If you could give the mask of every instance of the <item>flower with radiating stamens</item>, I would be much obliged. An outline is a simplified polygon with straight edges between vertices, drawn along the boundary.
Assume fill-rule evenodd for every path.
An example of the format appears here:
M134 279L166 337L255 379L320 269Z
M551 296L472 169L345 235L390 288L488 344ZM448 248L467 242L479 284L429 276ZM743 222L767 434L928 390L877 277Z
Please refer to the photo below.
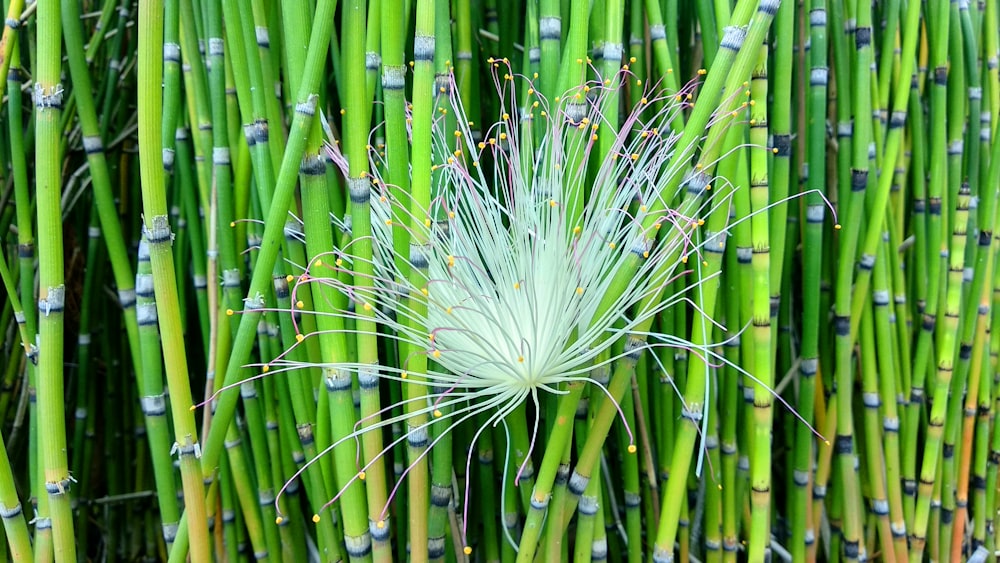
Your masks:
M373 313L381 334L401 350L399 365L378 367L378 377L427 388L414 412L359 422L356 432L337 443L422 415L429 418L389 444L383 453L420 432L421 442L432 425L441 425L422 456L456 425L475 419L481 422L469 449L486 429L503 424L516 408L530 401L536 406L531 442L522 467L529 462L537 431L541 393L564 394L568 383L594 383L606 395L606 389L591 376L594 371L653 346L691 346L678 337L647 332L649 318L687 298L662 294L676 277L687 273L688 256L699 257L706 238L699 230L714 208L728 214L729 197L707 198L712 179L697 169L681 181L679 193L665 193L665 187L688 167L692 154L677 154L671 123L684 105L675 94L658 95L650 90L621 124L610 124L617 133L609 152L602 154L596 139L604 122L600 110L611 91L600 82L586 84L587 95L566 94L561 105L540 99L525 112L504 111L477 143L458 101L452 101L459 129L434 134L435 154L446 155L436 165L437 195L428 209L412 213L410 201L400 201L378 173L383 168L373 152L372 206L374 283L352 284L360 259L347 245L334 256L314 257L300 282L332 284L352 301L354 308ZM428 242L402 250L393 246L397 228ZM496 81L502 101L515 101L513 80ZM302 367L281 357L268 364L269 374ZM427 355L429 368L415 375L407 372L414 355ZM373 366L348 363L330 366L370 376ZM310 276L314 267L335 269L335 276ZM344 158L331 146L330 160L343 166ZM622 349L626 334L642 332ZM355 312L345 309L334 314L353 319ZM382 416L403 403L396 403L377 414ZM359 462L359 479L368 466ZM721 358L709 350L701 350L708 357ZM402 273L402 264L418 275Z

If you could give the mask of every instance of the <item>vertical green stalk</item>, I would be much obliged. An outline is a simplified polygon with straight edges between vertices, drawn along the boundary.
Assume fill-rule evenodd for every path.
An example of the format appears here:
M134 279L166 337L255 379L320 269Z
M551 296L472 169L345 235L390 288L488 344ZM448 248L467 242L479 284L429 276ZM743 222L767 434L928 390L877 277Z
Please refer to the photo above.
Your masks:
M60 7L57 0L45 0L38 4L37 39L38 52L34 91L36 140L36 190L38 223L39 343L39 358L37 382L37 400L39 419L39 441L41 445L45 488L48 495L55 557L56 562L75 561L76 552L69 493L70 481L66 450L63 361L64 315L66 299L61 208L61 134L60 121L63 102L63 88L60 82L62 37Z
M162 99L163 37L162 18L164 5L162 0L143 0L140 4L138 23L139 42L138 61L140 164L145 234L149 244L153 279L158 305L158 319L162 341L177 451L180 461L192 560L207 561L210 557L207 528L204 485L198 459L200 451L194 419L188 373L171 248L172 235L169 223L162 160Z

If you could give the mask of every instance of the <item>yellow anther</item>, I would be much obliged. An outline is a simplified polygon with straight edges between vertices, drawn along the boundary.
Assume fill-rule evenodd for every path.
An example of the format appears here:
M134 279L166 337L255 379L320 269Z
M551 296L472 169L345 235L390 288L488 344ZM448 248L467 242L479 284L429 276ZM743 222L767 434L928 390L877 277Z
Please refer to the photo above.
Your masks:
M756 125L756 119L750 119L749 121L749 125L754 126L752 125Z
M632 56L634 57L630 57L629 62L632 64L636 63L637 60L636 57Z
M592 124L591 127L592 131L596 131L599 129L599 125L597 124Z
M584 130L586 128L586 124L582 123L581 122L578 126L579 131L580 130Z
M610 242L608 245L610 249L614 250L616 248L616 244L614 242Z
M343 259L339 258L337 260L336 258L335 265L338 267L342 267L343 263Z
M560 96L556 96L554 100L554 101L558 103L560 100L561 99Z
M588 64L591 64L592 63L592 59L589 57L587 57L586 60Z
M682 100L682 96L679 94L675 96L675 101L680 102Z
M363 481L366 477L366 472L364 471L360 471L358 474L358 479Z
M557 206L557 202L553 199L552 201L551 199L549 203L550 207L555 207Z
M581 58L577 58L577 62L578 64L582 64L583 63L583 59Z
M596 134L592 134L591 139L593 141L597 141L598 139L598 135Z
M393 223L391 219L389 219L385 221L385 224L388 226L392 226Z
M451 314L453 309L454 308L450 307L451 306L447 307L445 311L446 311L447 314Z
M686 255L681 258L682 263L687 264L688 260L688 255L687 257Z
M574 96L574 99L578 100L582 99L582 95L580 93L576 93Z
M276 525L280 525L283 521L283 519L281 516L277 516L279 517L276 517L275 522Z
M705 223L704 219L698 219L697 223L698 225L699 226L703 226Z
M456 130L453 135L457 138L461 137L462 136L462 132L460 130Z
M539 75L537 72L534 72L533 75L533 79L537 79Z
M534 90L533 88L529 88L527 92L528 95L530 95L534 94Z
M577 287L576 290L576 294L578 295L582 295L584 291L582 287Z
M505 133L500 133L499 137L501 141L502 140L506 140L507 138L507 134Z
M453 267L455 264L455 260L453 256L449 255L447 258L448 263L449 267Z
M440 410L436 409L433 411L433 415L435 418L439 418L442 416L442 412Z
M226 315L229 316L235 315L233 309L227 309L226 311Z
M642 97L641 99L641 103L644 105L648 104L648 100L646 97Z
M424 226L429 228L431 225L431 221L429 218L424 220Z
M603 83L606 86L611 84L611 80L609 79L605 79Z
M466 555L471 555L472 552L472 548L469 546L465 546L463 549L463 553Z
M839 224L835 224L834 227L835 230L839 230L841 229L841 225L838 223Z
M323 265L322 261L321 259L317 259L316 261L315 259L314 266L317 267L322 267Z
M542 110L540 114L542 117L546 117L547 115L546 111Z
M346 114L346 110L341 108L340 113L342 116Z
M316 523L320 522L320 517L318 514L314 514L312 518L312 520L315 524Z
M643 257L646 258L650 257L649 256L649 251L644 251L643 253Z
M477 146L478 146L479 149L484 149L486 145L484 142L479 142Z
M513 285L513 289L518 290L520 289L520 284L519 282L515 282Z
M376 523L376 527L380 529L382 529L385 527L385 523L384 520L380 520Z
M229 226L231 227L235 227L236 225L235 221L231 221Z
M773 154L777 154L778 153L778 149L779 148L775 147L771 149Z
M440 87L439 90L440 93L445 93L446 91L446 89L444 87Z
M509 74L505 74L504 77L505 80L510 80L511 78Z
M635 445L631 444L627 447L628 453L632 454L636 453L637 449Z
M292 283L294 280L294 276L290 275L287 275L286 278L285 277L287 283Z
M300 333L301 334L296 334L296 341L300 343L304 340L305 336Z
M581 233L582 229L580 226L575 226L573 230L573 234L575 235L579 235Z
M487 60L487 62L491 64L495 62L495 59L493 57L489 57Z
M633 153L630 158L634 161L638 160L639 156L639 154L637 153Z
M304 302L300 300L296 302L296 308L301 309L305 308L304 307Z
M590 87L586 85L585 85L583 89L584 92L586 93L590 91Z
M698 75L703 75L707 74L707 70L703 68L701 70L700 68L697 72Z
M650 132L644 131L640 134L640 137L644 139L648 137Z
M534 101L536 102L533 102L531 107L533 108L537 108L539 106L539 102L538 101Z
M478 161L474 161L472 164L473 167L477 167L477 169L479 165Z
M447 164L454 164L455 160L453 157L449 157L447 162L449 163Z
M406 371L402 371L400 374L401 379L405 379L408 377L408 373Z
M636 81L636 85L638 86L642 86L642 81L641 79L637 79Z
M267 373L269 371L270 367L268 364L264 364L266 365L262 366L262 371L263 373Z
M427 288L421 288L421 290L420 290L423 295L426 296L428 295L428 291Z
M432 355L435 359L440 358L441 354L440 350L434 350L432 354Z
M506 121L510 119L510 117L509 113L506 113L506 112L502 114L502 118L505 122Z
M372 308L370 304L366 302L367 303L364 303L363 307L365 311L371 311Z
M453 154L455 157L459 157L463 154L462 153L461 149L456 149L453 153Z
M491 137L491 138L488 139L489 144L491 145L495 145L496 143L496 139Z
M629 65L625 64L627 65L623 65L622 70L627 71L629 70Z
M518 362L521 363L525 362L524 361L524 357L523 356L519 356L518 358Z

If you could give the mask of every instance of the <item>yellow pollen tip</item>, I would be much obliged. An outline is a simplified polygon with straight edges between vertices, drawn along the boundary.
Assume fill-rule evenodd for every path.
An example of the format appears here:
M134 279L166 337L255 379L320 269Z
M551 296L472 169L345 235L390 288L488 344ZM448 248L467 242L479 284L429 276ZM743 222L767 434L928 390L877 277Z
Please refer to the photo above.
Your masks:
M507 138L507 134L505 133L501 133L499 136L500 140L506 140Z
M776 147L771 149L773 154L777 154L778 152L778 148Z
M576 289L576 293L577 295L581 295L585 292L584 291L582 287L577 287Z
M478 146L479 149L484 149L486 145L484 142L479 142L477 146Z
M425 227L430 227L431 225L431 220L429 219L425 219L424 224Z
M466 555L471 555L472 552L472 548L469 546L465 546L463 549L463 553Z
M556 207L557 206L557 202L554 200L550 200L549 204L551 208L552 207Z
M704 219L699 219L697 223L698 225L699 226L703 226L705 223Z
M542 117L546 117L547 115L546 111L542 110L540 114Z
M270 369L270 366L266 364L263 366L262 367L262 371L263 373L267 373Z
M304 339L305 338L304 335L300 334L296 334L296 340L301 343Z
M706 260L702 262L702 265L706 267L709 265L707 260Z
M451 315L453 308L449 306L449 307L446 308L446 313Z
M364 310L367 311L371 311L372 308L370 304L369 303L365 303L363 306Z
M634 153L629 157L634 161L638 160L639 156L637 153Z
M391 219L389 219L385 221L385 224L388 226L392 226L393 223Z
M335 265L340 268L343 264L343 260L339 258L335 261Z
M358 479L363 481L366 477L366 475L365 471L360 471L358 474Z
M194 411L196 410L196 406L195 405L191 405L189 408L189 411Z
M235 227L236 225L235 221L231 222L230 223L230 227Z
M521 283L517 282L513 284L513 289L517 290L520 289L520 284Z
M294 276L290 275L287 275L286 278L285 277L287 283L292 283L294 280Z
M454 133L454 135L457 139L458 138L462 136L462 134L460 130L456 130Z
M510 115L506 112L502 114L502 119L505 120L505 121L510 119Z
M304 302L300 300L296 302L296 308L301 309L305 308L304 307Z
M312 521L315 523L319 523L320 521L320 517L318 514L314 514L312 518Z
M636 57L632 56L634 57L630 57L629 62L632 64L636 63L637 60Z
M421 293L425 296L429 295L428 294L428 290L426 288L422 288L421 291Z
M596 141L598 140L598 136L597 134L593 134L591 138L592 141Z
M524 361L524 357L523 356L519 356L518 358L518 362L521 363L525 362Z
M442 416L442 412L440 410L436 409L435 409L433 413L433 415L435 418L439 418Z
M824 442L826 446L830 446L831 444L832 443L828 440L824 440Z
M683 256L681 259L682 263L687 264L688 260L688 256Z
M527 92L528 95L530 95L534 94L534 90L533 88L529 88Z
M643 105L648 104L648 99L645 97L644 96L641 100L641 102Z
M321 259L317 259L314 263L315 266L318 267L322 267L323 265L323 263Z
M698 75L703 75L707 74L707 70L702 68L697 71Z
M235 312L231 309L227 309L226 312L227 316L232 316L234 313Z
M345 115L346 114L346 110L345 109L341 109L340 112L341 115Z
M650 257L649 256L649 252L648 251L644 251L643 253L643 257L646 258Z
M438 350L434 350L432 355L435 359L440 358L441 352Z
M629 65L625 64L627 65L623 65L622 70L627 71L629 70Z
M280 525L283 521L283 519L281 516L277 516L279 517L276 517L275 522L276 525Z
M839 230L841 229L841 225L838 223L839 224L835 224L834 227L835 230Z
M380 520L376 523L376 527L380 529L382 529L385 527L385 523L384 520Z
M583 89L585 93L586 92L589 92L590 88L590 87L585 85Z
M576 61L578 64L582 64L583 63L583 59L581 58L577 58Z
M637 449L635 445L631 444L627 447L628 453L632 454L636 453Z
M614 250L616 248L616 244L614 242L610 242L608 245L610 249Z
M611 84L611 80L610 79L606 79L604 82L604 85L609 85Z

